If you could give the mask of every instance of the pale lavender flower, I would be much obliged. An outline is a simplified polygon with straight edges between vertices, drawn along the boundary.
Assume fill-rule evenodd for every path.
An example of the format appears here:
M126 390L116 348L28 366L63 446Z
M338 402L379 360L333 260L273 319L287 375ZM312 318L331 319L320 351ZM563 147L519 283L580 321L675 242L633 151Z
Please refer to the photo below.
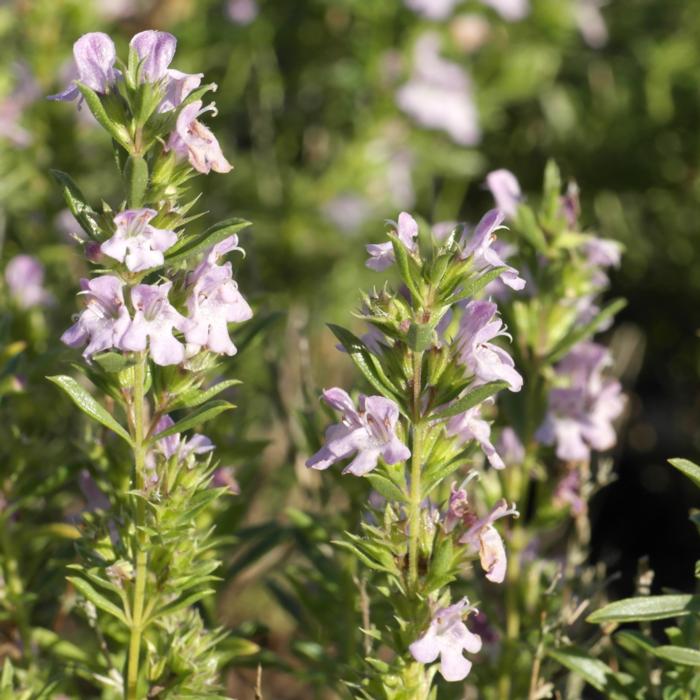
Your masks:
M507 566L507 558L504 545L500 535L493 524L496 520L511 515L515 517L520 516L514 504L510 508L504 498L484 517L478 518L472 511L468 511L463 520L469 529L460 537L459 542L470 546L474 551L479 553L481 565L488 580L499 584L504 580Z
M446 533L452 532L456 526L462 523L470 509L467 492L464 486L457 488L455 482L451 486L451 491L446 512L443 521L443 528Z
M574 0L573 13L574 11L574 19L581 34L584 40L591 48L598 49L603 47L608 42L608 31L606 23L600 8L607 4L601 0Z
M587 257L588 261L591 265L603 268L614 267L619 267L621 261L622 249L622 245L615 240L599 238L595 236L590 236L584 243L582 247Z
M492 301L470 301L465 308L456 340L459 361L472 373L479 384L501 380L507 382L511 391L520 391L523 381L522 377L514 367L514 361L507 352L489 341L500 336L509 337L501 321L497 316L497 306Z
M554 504L560 507L568 506L575 517L584 514L588 508L586 502L581 495L581 476L578 469L573 469L568 472L566 476L559 481L554 490L553 498Z
M492 8L499 13L502 18L510 22L515 22L524 19L528 14L530 10L529 0L481 0L482 3Z
M188 459L192 455L199 455L206 454L214 450L215 446L208 437L196 433L188 439L183 438L180 433L176 433L157 439L158 434L166 430L174 425L174 421L170 416L166 414L159 419L154 430L154 434L157 440L156 444L158 451L167 459L175 457L178 462L182 462Z
M415 12L431 20L443 20L448 18L451 14L456 6L461 0L404 0L406 6Z
M462 0L404 0L407 7L427 18L433 20L443 20L449 18L456 6L460 4ZM518 21L526 17L529 12L529 0L481 0L482 4L489 6L498 12L504 20L511 22Z
M490 440L491 428L490 424L481 417L481 403L449 419L446 428L448 435L457 437L460 443L465 443L474 440L478 443L491 465L496 469L503 469L505 464L494 447Z
M165 262L163 253L176 243L178 237L174 231L156 228L148 223L158 214L155 210L147 208L126 210L113 217L116 229L112 237L101 244L101 251L106 255L126 264L127 268L132 272L144 271L161 265Z
M164 112L172 110L178 107L191 92L200 87L204 73L190 74L174 69L167 69L166 93L158 109L159 112Z
M569 385L550 390L548 412L544 422L536 434L536 438L545 444L556 444L556 454L561 459L569 461L587 461L590 457L591 449L603 451L614 446L617 437L612 423L624 410L624 399L619 382L604 376L603 372L612 362L609 352L604 346L591 342L584 342L577 345L559 364L556 369L559 379Z
M322 211L326 218L335 226L345 233L349 233L358 229L369 217L371 213L371 209L369 203L366 198L358 194L349 192L340 194L327 201L322 207Z
M495 232L503 228L504 212L498 209L493 209L485 214L477 226L472 236L463 242L463 251L460 257L464 259L471 256L475 267L475 271L480 273L490 269L503 266L507 268L499 277L503 284L515 290L522 290L526 283L515 268L508 266L492 246L496 240Z
M202 107L202 101L196 101L183 107L177 118L175 131L171 134L166 146L181 158L187 158L194 169L201 173L207 174L212 170L219 173L227 173L234 167L226 160L216 138L208 128L198 121L198 117L208 111L215 111L214 106Z
M506 464L519 465L524 463L526 455L525 448L517 434L511 427L504 427L501 433L497 445L497 450Z
M212 486L220 488L226 488L231 495L240 495L240 486L235 476L234 469L231 467L220 467L215 470L212 476Z
M326 444L305 463L307 467L322 470L355 454L354 458L343 472L361 476L375 469L380 458L390 465L405 461L410 457L410 451L399 439L396 434L396 427L399 416L399 409L395 402L380 396L359 396L357 410L349 395L341 388L333 388L323 392L323 400L335 410L342 412L342 419L340 423L332 425L325 432Z
M515 217L519 205L523 199L522 192L518 181L514 174L510 171L505 169L501 169L490 172L487 176L486 184L492 195L498 208L511 220Z
M431 32L422 36L416 43L414 59L414 70L411 80L400 88L396 97L398 106L425 128L444 130L454 142L465 146L474 145L480 140L481 134L478 122L478 114L473 98L471 81L468 74L457 64L446 60L439 55L440 39L438 34Z
M131 301L135 311L133 320L121 340L122 349L138 352L146 350L149 345L152 359L157 364L162 366L182 363L185 357L184 346L173 336L173 328L184 332L187 321L168 301L168 295L172 286L171 281L158 285L139 284L131 290Z
M464 680L470 672L472 665L471 661L464 657L463 652L478 653L482 646L481 638L469 630L463 620L464 616L474 609L469 607L467 597L449 607L438 609L433 616L427 631L417 640L409 646L410 653L416 661L426 664L432 663L440 656L440 672L445 680L454 682Z
M173 35L166 32L151 30L146 30L135 35L130 42L130 48L135 51L140 63L139 77L140 83L155 83L166 77L168 69L176 51L177 41Z
M109 36L99 31L82 35L75 43L73 49L74 58L78 74L78 80L96 92L103 94L107 93L116 81L119 73L114 67L116 59L116 50L113 42ZM54 100L72 101L81 95L74 80L65 90L48 98Z
M139 4L138 0L97 0L96 5L96 10L100 17L108 21L112 21L121 20L136 14Z
M23 254L13 257L7 264L5 270L5 278L11 297L20 308L27 309L37 306L45 305L51 301L52 297L43 287L44 275L44 269L41 263L33 256Z
M112 348L122 348L121 341L130 324L130 316L124 302L123 291L124 282L112 275L104 275L89 279L81 279L82 293L87 301L86 307L81 313L75 323L61 337L62 342L72 347L78 347L87 342L83 355L87 360L94 354Z
M244 26L250 24L257 18L259 11L259 7L256 0L227 0L226 13L230 21L236 24Z
M395 262L395 258L392 243L388 242L379 244L367 244L366 249L370 256L365 263L367 267L376 271L383 271ZM412 216L405 212L401 212L395 225L397 235L402 244L411 252L415 252L417 248L418 225Z
M241 322L251 319L253 312L232 277L232 266L230 262L220 265L216 262L219 257L233 250L241 250L238 246L238 237L234 235L227 238L215 245L208 253L205 259L194 272L188 282L191 288L187 303L189 316L185 330L185 336L188 344L199 349L203 347L220 354L234 355L237 351L229 336L227 324L231 322Z

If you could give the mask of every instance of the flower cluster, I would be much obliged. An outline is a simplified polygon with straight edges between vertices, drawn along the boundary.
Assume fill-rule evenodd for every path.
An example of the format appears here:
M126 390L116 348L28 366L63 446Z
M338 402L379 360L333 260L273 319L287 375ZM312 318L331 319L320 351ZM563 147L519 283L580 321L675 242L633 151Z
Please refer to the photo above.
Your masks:
M322 447L305 464L320 471L345 460L350 460L343 472L368 478L378 493L370 507L384 507L384 516L372 515L363 525L366 537L347 544L365 562L375 562L378 569L389 572L397 595L407 596L415 612L399 621L412 636L407 647L397 650L398 659L412 659L426 665L440 658L440 673L449 681L464 680L472 664L462 653L480 651L481 638L468 630L462 619L468 610L466 599L450 606L449 580L471 571L463 562L478 559L488 581L499 584L506 579L507 550L494 522L519 511L502 499L489 509L477 497L468 501L466 489L453 487L444 500L439 496L441 484L467 459L474 458L472 446L480 447L489 463L499 471L508 467L491 442L491 425L482 415L498 390L521 391L524 380L502 342L510 339L495 303L479 296L496 279L513 291L522 290L526 283L515 268L505 263L495 246L496 232L503 228L504 212L496 209L487 213L471 233L463 226L453 226L445 234L437 228L427 256L422 250L418 223L408 212L401 212L384 242L367 245L367 267L376 271L399 271L403 284L395 294L388 286L363 297L361 316L370 326L361 340L345 330L333 327L342 348L381 394L371 396L359 395L357 407L345 390L334 388L323 392L323 401L342 415L341 422L328 427ZM405 688L427 688L431 682L410 680L407 672ZM395 571L386 562L404 561L404 569ZM430 582L443 576L445 582L433 588ZM385 531L370 524L384 521Z
M592 450L605 451L613 447L616 441L616 434L612 422L619 417L624 407L624 399L619 381L606 377L603 371L613 363L610 352L603 346L593 342L584 342L576 346L556 367L557 380L563 384L552 389L549 395L549 404L546 418L536 437L545 444L555 444L557 457L567 461L588 461Z
M200 87L203 74L188 74L169 67L176 50L176 37L166 32L147 30L135 35L130 42L130 63L133 55L134 72L126 75L116 68L117 59L115 45L109 36L100 32L88 33L76 41L73 52L78 78L60 93L53 95L50 99L69 101L85 97L80 87L84 86L103 96L120 93L126 80L134 87L145 84L151 85L155 96L154 106L158 114L171 112L177 115L174 127L167 139L166 149L187 160L194 169L202 173L216 172L225 173L233 168L223 155L215 135L197 119L208 111L215 111L214 106L203 107L202 100L192 100L192 94Z
M216 648L222 634L207 630L194 604L213 590L203 587L219 564L212 555L212 503L224 492L239 493L232 469L217 465L213 442L199 432L187 437L184 432L234 406L225 400L211 398L238 382L232 379L207 387L207 371L214 367L217 355L234 355L237 350L229 335L229 324L250 320L253 311L237 287L232 263L223 257L242 251L237 233L249 223L232 218L200 232L191 232L188 213L198 198L183 204L184 185L197 173L228 172L231 168L212 133L197 119L214 106L203 107L202 96L215 85L201 86L203 74L189 74L170 68L177 47L173 35L148 30L132 37L128 62L118 62L113 41L103 33L86 34L75 43L74 54L78 78L53 100L82 100L112 139L126 196L119 212L104 204L100 212L93 207L66 173L55 173L71 212L85 234L81 238L88 264L99 265L96 275L81 280L82 310L60 339L70 347L82 347L87 366L82 369L99 391L110 397L110 410L70 376L50 378L89 416L130 446L130 465L113 465L129 477L126 491L101 495L89 472L81 479L92 514L82 547L91 565L75 565L75 587L89 602L112 616L126 629L105 633L99 617L94 624L113 641L116 661L104 650L113 673L110 682L126 700L159 694L170 684L184 697L218 697ZM32 260L19 261L6 272L8 285L23 305L43 303L42 271ZM90 549L105 531L111 544L97 554ZM93 584L113 599L97 597ZM181 412L194 408L192 415L182 417ZM118 507L118 518L109 508Z

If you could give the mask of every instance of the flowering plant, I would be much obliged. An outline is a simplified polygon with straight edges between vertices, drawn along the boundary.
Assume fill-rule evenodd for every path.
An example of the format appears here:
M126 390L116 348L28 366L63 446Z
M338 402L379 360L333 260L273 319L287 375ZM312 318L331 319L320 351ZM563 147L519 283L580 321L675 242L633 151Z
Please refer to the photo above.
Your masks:
M84 103L111 138L126 197L116 210L105 204L101 211L92 207L68 174L55 172L69 207L83 231L83 248L95 274L81 281L83 308L61 339L70 347L81 348L85 364L80 369L102 396L96 399L83 383L65 375L50 377L81 410L104 429L92 469L83 475L82 484L88 505L78 541L82 562L73 566L70 581L83 599L85 616L100 649L81 673L110 697L219 697L217 671L223 632L207 627L195 604L212 593L218 564L211 524L212 507L231 481L213 457L214 446L205 435L184 433L234 407L217 396L239 382L229 379L209 384L218 356L236 354L227 324L251 319L252 311L235 282L230 253L242 253L237 235L249 222L232 218L198 233L191 232L195 196L186 201L188 183L197 173L228 172L231 168L213 134L198 118L215 110L213 104L203 107L202 97L217 86L201 85L203 74L187 74L170 67L176 49L176 38L165 32L143 31L132 38L127 62L118 61L113 41L103 33L90 33L75 41L74 54L78 78L51 99Z

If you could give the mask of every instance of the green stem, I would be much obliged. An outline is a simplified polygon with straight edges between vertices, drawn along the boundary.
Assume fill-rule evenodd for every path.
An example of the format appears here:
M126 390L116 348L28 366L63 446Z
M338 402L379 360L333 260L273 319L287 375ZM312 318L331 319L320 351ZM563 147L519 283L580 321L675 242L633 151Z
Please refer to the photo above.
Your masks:
M421 520L420 505L422 500L421 477L423 430L420 401L421 397L422 371L423 352L413 352L413 410L412 414L413 430L409 503L409 572L408 577L410 590L415 590L418 579L418 556Z
M132 607L130 637L128 657L128 676L125 696L126 700L138 700L139 663L143 628L143 616L147 570L148 564L145 548L146 543L143 528L145 521L145 504L142 498L137 498L136 505L135 520L137 549L135 569L135 582ZM144 487L145 450L144 439L145 428L144 419L146 357L143 353L134 368L134 380L132 400L133 420L134 481L136 490L141 491Z
M22 644L22 654L28 662L31 658L31 633L28 615L24 603L24 586L19 568L16 549L12 537L11 529L6 519L1 523L2 533L2 541L5 559L5 575L7 579L7 589L14 612Z

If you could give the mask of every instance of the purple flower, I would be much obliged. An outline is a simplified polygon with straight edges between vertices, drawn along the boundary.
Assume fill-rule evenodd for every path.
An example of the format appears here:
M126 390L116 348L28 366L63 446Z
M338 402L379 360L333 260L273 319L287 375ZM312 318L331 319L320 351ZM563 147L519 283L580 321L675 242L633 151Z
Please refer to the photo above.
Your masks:
M463 258L472 257L475 269L479 273L498 267L504 266L508 268L498 277L505 285L515 290L522 290L526 283L515 268L508 266L492 246L496 239L495 232L500 229L504 218L504 212L498 209L493 209L485 214L477 226L471 238L466 241L461 257Z
M448 503L448 507L444 517L443 526L445 532L448 533L452 532L456 526L462 522L470 510L467 492L464 487L457 488L454 482L451 487L451 493Z
M229 336L227 326L228 322L242 322L250 319L253 314L251 309L232 277L232 266L229 261L222 265L217 264L218 257L233 250L241 250L238 246L238 239L235 235L225 239L214 246L208 253L206 258L193 273L190 279L191 291L187 301L189 316L185 333L187 343L198 348L205 347L211 351L219 354L234 355L237 351Z
M119 74L114 67L116 59L116 52L114 44L109 36L100 32L94 32L83 35L74 43L73 52L78 74L78 80L96 92L106 94L116 81ZM65 90L47 99L69 101L76 99L80 93L74 80Z
M526 454L524 446L515 431L510 427L505 427L502 431L498 441L497 451L502 455L503 459L506 464L520 465L524 463Z
M477 405L449 419L446 427L448 435L457 437L461 444L475 439L485 454L490 464L496 469L503 469L505 464L490 441L491 425L480 417L481 405Z
M584 514L588 508L586 502L581 495L581 476L578 469L573 469L568 472L566 476L559 481L555 488L553 496L554 504L560 507L569 506L572 515L577 516Z
M529 4L529 0L481 0L482 3L496 10L504 20L511 22L519 21L528 15L530 9Z
M440 658L440 673L446 681L462 681L470 672L472 663L463 656L463 652L478 653L483 645L479 636L469 631L463 620L465 614L470 613L467 597L462 600L451 606L437 610L433 616L427 631L417 640L409 646L410 653L416 661L426 664L431 663Z
M101 252L121 262L125 262L127 268L132 272L144 271L161 265L165 262L163 252L169 249L178 240L175 231L159 229L148 224L157 214L156 210L145 208L143 209L125 210L114 217L116 230L112 237L101 244Z
M240 495L240 486L235 477L233 468L229 467L220 467L215 470L212 477L212 486L220 488L227 488L231 495Z
M519 205L523 199L519 183L514 174L508 170L504 169L500 169L491 172L487 175L486 184L491 193L494 198L497 208L504 212L507 217L511 219L515 217Z
M172 110L178 107L191 92L199 87L204 73L190 74L174 69L167 69L167 75L166 94L158 109L159 112L164 112Z
M556 367L557 376L568 385L551 389L549 396L548 412L535 437L545 444L556 444L556 454L560 459L570 461L587 461L590 457L591 448L602 452L613 447L617 439L612 423L621 414L624 407L624 399L619 381L604 377L604 369L611 364L610 354L604 346L591 342L584 342L577 345Z
M622 249L622 245L615 240L599 238L595 236L590 236L584 243L582 248L590 264L602 268L615 267L619 267L621 259Z
M395 258L392 243L388 242L379 244L367 244L366 249L370 256L366 263L367 267L376 271L383 271L395 262ZM402 244L411 252L415 252L417 248L418 225L411 215L405 212L401 212L395 225L397 235Z
M227 17L235 24L242 25L247 25L253 22L259 14L259 8L256 0L228 0L226 8Z
M150 30L137 33L130 41L130 48L134 50L140 62L139 79L140 83L155 83L166 77L168 68L175 54L177 41L173 35L166 32Z
M167 144L168 148L180 157L187 158L194 169L201 173L207 174L212 170L219 173L228 173L233 167L224 157L217 139L208 128L196 119L207 111L214 111L213 105L202 109L202 101L196 101L187 105L182 109L177 118L175 131L171 134Z
M129 313L124 303L123 290L124 283L117 277L110 275L102 275L89 280L81 279L82 292L87 300L87 305L71 328L64 332L61 341L73 348L88 343L82 355L88 360L93 354L112 348L122 348L121 341L130 324Z
M406 6L415 12L431 20L443 20L448 18L460 0L404 0Z
M13 257L7 264L5 270L5 278L11 297L20 308L27 309L37 306L45 305L51 301L52 297L43 287L44 275L44 269L41 263L32 256L23 254Z
M466 146L477 144L481 135L478 123L478 113L473 99L471 82L467 73L457 64L446 60L439 55L440 38L437 33L431 32L423 35L416 43L414 62L414 72L411 80L400 88L396 97L398 107L426 128L444 130L454 142Z
M521 376L514 367L514 363L508 352L488 341L500 336L508 336L500 319L496 317L497 311L497 304L487 301L472 301L465 307L456 341L459 360L474 375L476 382L483 383L501 380L508 382L511 391L520 391L523 381Z
M377 467L380 456L387 464L391 465L407 460L410 456L410 451L398 438L395 431L399 415L398 406L392 401L381 396L359 396L357 411L348 393L339 388L333 388L323 392L323 400L334 409L343 413L342 421L329 427L326 431L326 444L305 463L307 467L322 470L354 454L354 458L342 472L362 476Z
M144 351L149 344L151 356L156 364L164 366L178 364L184 360L184 347L173 335L173 328L184 331L187 321L168 301L168 295L173 283L167 282L159 285L138 284L131 291L131 301L135 311L133 320L121 341L122 349L138 352Z
M460 537L459 542L468 545L475 551L479 553L481 565L486 574L486 579L499 584L504 580L507 566L507 559L502 539L493 524L497 520L510 514L518 518L519 513L513 504L510 508L505 500L501 500L484 518L478 518L470 510L463 518L469 529Z
M190 439L183 439L180 433L176 433L164 437L158 440L156 444L158 450L167 460L176 456L176 461L181 462L186 460L192 455L197 455L206 454L214 450L214 445L209 438L201 434L194 434ZM156 438L160 432L162 432L174 425L174 422L169 415L164 415L157 421L154 433Z

